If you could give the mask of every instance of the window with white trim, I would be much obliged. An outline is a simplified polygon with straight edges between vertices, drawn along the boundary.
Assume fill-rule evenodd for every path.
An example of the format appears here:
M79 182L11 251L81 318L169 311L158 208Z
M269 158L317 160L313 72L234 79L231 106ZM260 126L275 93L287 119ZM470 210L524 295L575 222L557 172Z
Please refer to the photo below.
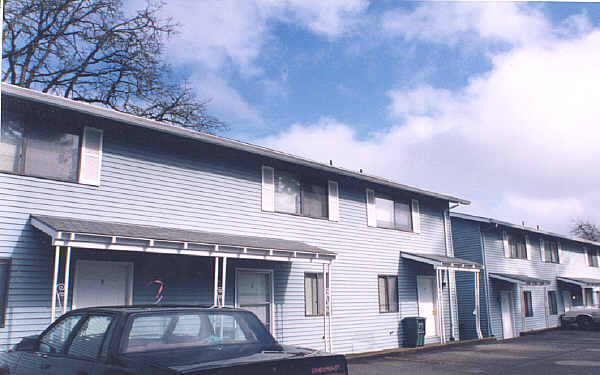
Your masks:
M523 308L524 316L527 317L532 317L533 315L532 291L524 291L523 294Z
M558 243L555 241L544 241L544 261L550 263L558 263L560 262L559 255Z
M557 299L556 291L548 291L548 306L550 315L556 315L558 314L558 310Z
M21 105L18 109L3 108L0 129L0 171L29 176L65 181L98 184L102 141L102 131L97 129L75 125L69 125L68 121L60 121L52 115L42 116L39 111ZM87 180L82 182L82 176L90 176Z
M586 253L587 265L591 267L599 267L598 254L598 250L596 249L586 249Z
M325 285L322 272L320 273L305 273L304 277L305 291L305 316L323 316L325 308L325 304L324 287Z
M415 199L406 199L396 198L386 195L378 193L371 189L366 189L367 217L367 226L406 231L411 231L416 233L420 233L420 223L419 202Z
M379 313L394 312L398 312L398 277L394 275L378 275Z
M526 240L525 236L513 233L508 233L508 242L510 258L521 259L528 259L527 252L527 247Z

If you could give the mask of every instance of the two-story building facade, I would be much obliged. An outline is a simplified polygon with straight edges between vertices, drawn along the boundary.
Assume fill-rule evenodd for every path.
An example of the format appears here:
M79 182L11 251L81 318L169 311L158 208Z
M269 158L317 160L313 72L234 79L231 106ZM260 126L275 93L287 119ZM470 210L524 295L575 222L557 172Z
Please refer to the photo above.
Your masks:
M505 339L517 336L522 332L539 330L560 326L559 314L576 306L600 304L600 270L599 266L600 243L544 231L489 218L452 212L451 217L455 252L456 256L483 264L486 270L481 273L480 287L481 319L483 335ZM462 338L475 338L475 322L472 314L474 306L470 280L457 275L459 299L460 334Z
M5 349L25 336L37 333L61 313L85 306L157 303L237 306L254 311L281 343L347 353L402 347L404 338L401 322L404 317L421 315L427 318L427 342L444 342L459 338L458 308L455 275L465 273L474 284L482 265L453 257L449 210L451 205L470 204L466 200L399 184L388 180L315 162L261 147L188 130L3 83L0 143L0 279L3 296L0 348Z

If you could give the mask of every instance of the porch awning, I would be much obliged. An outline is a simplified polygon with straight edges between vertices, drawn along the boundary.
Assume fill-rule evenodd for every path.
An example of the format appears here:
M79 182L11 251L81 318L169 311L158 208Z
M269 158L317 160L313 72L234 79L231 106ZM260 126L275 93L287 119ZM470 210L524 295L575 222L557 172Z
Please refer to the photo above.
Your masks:
M583 288L586 287L599 287L600 285L600 279L584 278L573 278L561 277L557 277L557 280L560 281L572 284L577 285Z
M447 269L461 271L478 271L484 268L482 264L458 258L434 254L417 253L409 252L402 252L400 257L407 259L413 260L415 261L432 265L438 269Z
M283 261L300 261L318 263L331 263L336 257L335 253L303 242L274 238L247 236L173 228L79 219L38 215L31 215L30 219L32 226L51 236L53 246L62 246L97 249L206 256Z
M507 274L499 273L489 273L489 277L517 284L531 286L538 286L549 285L551 282L547 280L539 279L531 277L520 275Z

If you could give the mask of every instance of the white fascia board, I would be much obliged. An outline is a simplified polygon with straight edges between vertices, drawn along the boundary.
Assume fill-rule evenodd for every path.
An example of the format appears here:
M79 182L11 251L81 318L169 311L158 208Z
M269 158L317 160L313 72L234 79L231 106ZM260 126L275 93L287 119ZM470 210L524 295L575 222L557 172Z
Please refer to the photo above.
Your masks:
M444 194L437 193L391 181L380 177L368 175L343 168L333 166L271 149L213 135L199 132L120 112L110 109L32 90L5 83L1 83L2 93L15 97L50 105L94 116L108 119L181 137L225 147L291 163L329 172L338 175L346 176L373 183L390 187L463 205L470 205L470 201Z
M505 281L516 284L521 285L527 285L526 283L521 280L509 278L494 274L490 273L488 277L493 278Z
M53 240L58 237L57 234L58 232L52 228L41 221L31 216L30 221L31 225L50 236Z
M423 257L418 255L414 255L406 252L401 252L401 257L408 259L417 261L423 263L429 264L434 266L435 267L442 267L442 262L437 261Z

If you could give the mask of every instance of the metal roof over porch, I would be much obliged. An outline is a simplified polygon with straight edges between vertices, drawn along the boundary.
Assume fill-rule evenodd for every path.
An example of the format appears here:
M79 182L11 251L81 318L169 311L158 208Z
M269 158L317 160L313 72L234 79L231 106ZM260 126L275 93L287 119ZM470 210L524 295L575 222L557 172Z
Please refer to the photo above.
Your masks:
M174 254L282 261L300 261L318 263L331 263L337 254L303 242L274 238L246 236L184 229L80 219L39 215L30 215L31 225L52 237L52 246L60 246L99 249Z
M490 273L488 277L522 285L533 286L537 286L550 285L551 283L550 281L521 275L506 274L500 273Z
M600 286L600 279L584 278L573 278L561 277L557 277L557 280L560 281L580 286L581 287L596 287Z
M401 257L419 262L433 265L436 268L463 271L478 271L484 268L482 264L458 258L434 254L417 253L407 252L401 252Z

